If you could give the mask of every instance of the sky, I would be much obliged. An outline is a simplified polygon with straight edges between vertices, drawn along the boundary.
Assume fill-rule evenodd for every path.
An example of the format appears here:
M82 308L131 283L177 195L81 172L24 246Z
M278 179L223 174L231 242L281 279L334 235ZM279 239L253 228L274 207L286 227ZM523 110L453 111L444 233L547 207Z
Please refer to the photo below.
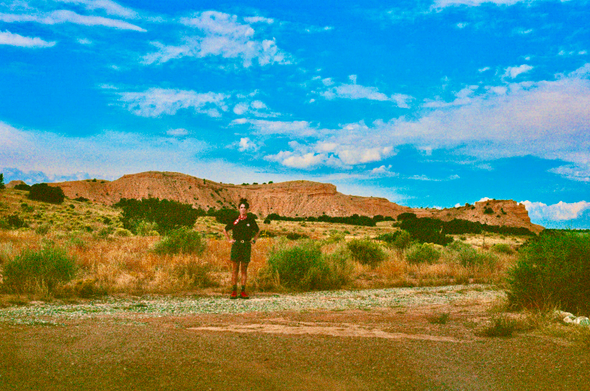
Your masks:
M533 222L551 228L590 228L590 24L590 0L520 0L280 1L223 1L0 0L0 169L6 182L18 179L33 183L96 178L114 180L124 175L152 170L179 172L224 183L258 183L307 180L333 184L344 194L381 197L409 207L451 208L485 199L511 199L525 204Z

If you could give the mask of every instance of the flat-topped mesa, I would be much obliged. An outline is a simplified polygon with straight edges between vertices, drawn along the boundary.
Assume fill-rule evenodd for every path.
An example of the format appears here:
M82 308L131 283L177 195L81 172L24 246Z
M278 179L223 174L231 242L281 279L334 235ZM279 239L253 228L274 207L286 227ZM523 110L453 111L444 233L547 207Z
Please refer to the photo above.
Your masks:
M278 183L238 185L220 183L180 173L152 171L127 175L111 182L104 180L89 180L54 183L49 185L61 187L66 196L73 199L83 197L95 202L111 205L123 198L132 199L152 198L167 199L189 204L196 208L209 209L236 208L240 198L247 198L251 206L251 211L261 217L274 213L289 217L317 217L324 214L334 217L347 217L355 214L373 217L377 215L396 217L402 213L414 213L419 217L430 217L448 221L454 218L480 222L491 225L502 225L527 228L534 232L540 232L544 227L531 224L526 207L511 200L505 201L489 200L462 207L445 209L430 209L410 208L393 203L384 198L353 196L339 193L335 185L301 180Z

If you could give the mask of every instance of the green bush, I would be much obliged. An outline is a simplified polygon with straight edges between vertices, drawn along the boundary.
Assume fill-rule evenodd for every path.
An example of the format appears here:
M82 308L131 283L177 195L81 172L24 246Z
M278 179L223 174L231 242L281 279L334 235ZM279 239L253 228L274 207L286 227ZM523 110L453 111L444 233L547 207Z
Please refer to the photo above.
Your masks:
M15 214L7 216L6 221L9 228L17 229L20 228L27 227L28 225L19 215Z
M156 198L150 198L141 200L129 199L122 199L114 206L122 209L121 219L124 228L134 231L137 226L143 222L151 222L156 224L160 233L164 234L169 231L183 227L192 228L194 225L199 215L204 215L204 211L192 208L192 205L170 200L160 200Z
M113 233L114 236L121 237L129 237L133 236L133 234L130 230L123 228L116 228Z
M355 239L347 243L347 247L351 253L352 259L362 264L369 265L373 267L384 261L387 258L385 253L379 244L373 241L364 239L364 240Z
M154 246L153 251L158 254L176 254L180 253L201 255L205 250L206 244L199 233L190 229L183 227L169 232L158 242Z
M497 253L510 255L514 254L514 250L513 249L509 244L503 243L496 243L498 244L494 244L491 248L491 250Z
M463 243L460 245L453 245L447 246L447 251L451 252L451 257L455 259L457 263L465 267L479 266L478 267L484 266L493 267L496 263L498 258L495 254L488 252L482 252L478 251L469 245Z
M135 234L139 236L153 236L153 232L158 231L158 227L157 223L154 222L140 221L136 226L134 230Z
M77 270L75 259L68 257L64 249L48 245L39 250L26 249L3 266L3 286L7 291L16 293L53 291L58 284L68 282L74 277Z
M267 264L268 271L263 269L262 273L274 278L283 286L294 289L305 290L334 289L339 288L348 281L352 268L346 256L340 253L327 256L322 254L319 243L309 240L297 242L297 246L289 246L283 241L278 241L270 251Z
M589 313L590 309L590 235L578 233L567 232L565 233L556 233L542 234L535 240L530 241L520 249L518 262L509 271L508 281L509 285L508 294L509 301L512 305L520 307L548 309L556 307L564 311Z
M413 264L428 263L432 263L436 262L440 258L441 254L435 247L429 244L425 243L415 243L409 247L406 251L405 255L407 262Z
M65 196L63 191L60 187L56 187L50 186L46 183L42 183L38 184L35 184L30 187L28 198L34 200L51 203L58 204L64 203Z

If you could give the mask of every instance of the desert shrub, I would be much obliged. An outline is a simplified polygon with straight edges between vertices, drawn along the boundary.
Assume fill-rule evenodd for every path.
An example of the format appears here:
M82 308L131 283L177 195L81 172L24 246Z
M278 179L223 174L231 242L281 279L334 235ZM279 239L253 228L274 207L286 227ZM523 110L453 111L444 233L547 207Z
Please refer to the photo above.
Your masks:
M491 248L491 250L497 253L510 255L514 254L514 251L510 245L505 243L496 243L498 244L494 244Z
M364 240L355 239L347 243L347 248L351 253L352 259L362 264L369 265L374 267L386 259L386 255L385 253L379 244L373 241L364 239Z
M153 222L144 221L140 221L135 227L134 231L136 235L141 236L153 236L154 230L157 234L158 228L158 227L157 223Z
M294 289L304 290L332 289L342 287L353 269L348 265L346 257L339 254L327 256L322 254L319 243L309 240L299 242L294 246L288 246L282 241L277 242L269 253L267 264L268 270L262 272L274 278L283 286Z
M17 256L5 263L3 270L3 286L7 291L18 293L46 291L51 292L58 284L70 281L75 275L77 268L75 260L69 257L63 249L50 245L46 245L42 249L38 250L25 249Z
M324 243L326 244L335 243L341 242L345 240L345 234L342 232L336 230L332 230L329 235L328 238L324 239Z
M201 255L205 250L206 244L199 233L187 228L178 228L180 229L173 230L169 232L158 242L154 246L153 251L158 254L176 254L180 253Z
M124 228L133 231L142 221L156 223L160 233L164 234L169 231L182 227L193 227L197 219L200 214L199 210L193 208L192 205L170 200L160 200L156 198L149 198L140 200L130 199L122 199L114 206L122 209L121 219Z
M19 228L27 227L29 225L19 216L20 215L15 214L7 216L6 221L8 228L18 229Z
M425 243L431 243L445 245L452 242L453 238L448 236L443 233L443 222L437 219L427 218L409 218L402 221L400 225L400 228L410 233L411 237L416 240Z
M511 304L520 307L546 309L556 307L569 312L590 312L590 235L567 232L559 234L541 234L536 240L531 241L520 249L518 262L509 271L509 282L508 297Z
M488 252L478 251L469 245L464 243L458 242L462 244L454 244L447 246L447 251L451 253L451 258L464 267L470 267L475 266L479 267L483 266L492 267L497 263L497 257L495 254Z
M478 334L482 336L489 337L511 337L515 331L519 328L519 324L516 320L504 315L492 317L492 323L479 332Z
M425 243L415 243L406 250L405 255L407 262L413 264L428 263L432 263L436 262L440 258L441 254L435 247L429 244Z
M60 204L64 202L65 196L63 190L59 187L54 187L50 186L46 183L42 183L38 184L35 184L30 187L28 198L34 200L51 203Z
M305 234L295 233L297 232L291 232L286 235L286 238L290 240L294 240L307 239L309 238L309 236Z
M392 246L398 249L402 250L406 248L410 245L411 241L411 237L410 233L404 230L399 230L392 233L388 233L380 235L375 239L383 241Z
M31 187L31 186L25 183L21 183L14 186L14 189L19 190L24 190L29 191Z
M129 237L133 236L133 234L130 230L123 228L119 228L121 227L117 228L116 228L113 233L114 236L123 237Z

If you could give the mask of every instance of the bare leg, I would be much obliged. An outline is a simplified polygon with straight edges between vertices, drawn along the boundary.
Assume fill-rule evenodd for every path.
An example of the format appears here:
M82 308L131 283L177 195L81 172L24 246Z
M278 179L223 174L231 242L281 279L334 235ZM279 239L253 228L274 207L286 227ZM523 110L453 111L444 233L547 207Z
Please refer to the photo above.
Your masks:
M241 263L241 284L242 286L246 286L247 278L247 274L248 264L246 263ZM237 273L236 276L237 278Z
M240 262L231 262L233 263L232 276L232 284L233 286L237 285Z

